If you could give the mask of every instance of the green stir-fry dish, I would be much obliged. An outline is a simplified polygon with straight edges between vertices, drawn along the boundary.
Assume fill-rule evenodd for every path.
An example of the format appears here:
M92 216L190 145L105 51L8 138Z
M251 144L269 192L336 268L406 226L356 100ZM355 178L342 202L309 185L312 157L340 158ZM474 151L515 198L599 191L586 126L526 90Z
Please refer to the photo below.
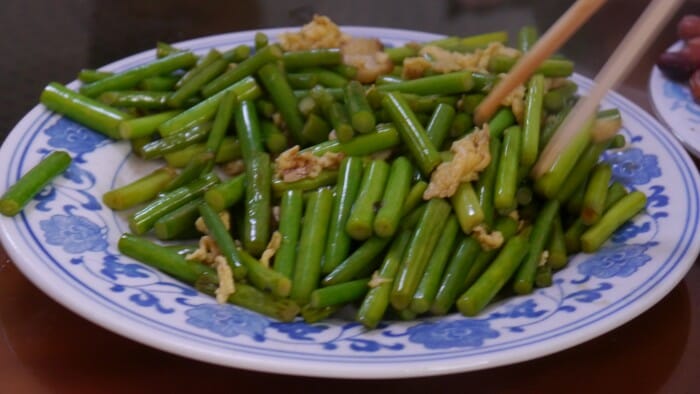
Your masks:
M552 167L539 177L530 172L542 150L578 99L572 62L562 57L547 59L527 81L504 99L495 115L486 124L474 124L474 111L496 83L538 39L534 28L524 27L511 48L505 31L387 48L378 39L348 36L326 17L317 16L300 30L272 38L257 32L253 45L211 50L201 55L159 42L155 60L120 73L83 69L77 77L84 83L76 92L54 81L44 88L40 101L48 108L113 139L129 140L137 160L157 160L163 164L158 170L103 194L103 203L115 210L133 210L128 219L130 232L119 238L118 251L194 286L199 291L283 321L291 321L300 315L308 322L320 321L349 306L361 324L372 329L384 319L411 319L423 315L442 315L455 311L475 317L495 299L552 285L552 278L577 252L595 252L618 228L644 208L646 196L611 180L611 167L598 159L605 150L625 147L621 134L600 142L592 137L600 130L619 130L622 122L618 109L600 111L568 145ZM67 168L71 158L64 152L54 152L17 182L0 200L0 213L10 216L19 212L44 185Z

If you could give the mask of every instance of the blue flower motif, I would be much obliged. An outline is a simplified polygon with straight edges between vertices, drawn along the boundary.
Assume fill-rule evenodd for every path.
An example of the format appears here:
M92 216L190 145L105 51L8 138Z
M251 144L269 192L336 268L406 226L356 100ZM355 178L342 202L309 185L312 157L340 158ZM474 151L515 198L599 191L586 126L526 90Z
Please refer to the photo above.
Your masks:
M55 148L65 149L77 154L84 154L94 150L108 138L74 122L66 118L61 117L55 124L45 130L45 132L49 137L48 144Z
M329 327L325 325L311 325L301 321L289 323L281 323L273 322L270 326L280 332L287 335L290 339L306 341L313 341L313 338L308 335L311 334L316 334L326 330Z
M258 341L264 341L264 335L266 328L270 325L270 321L264 317L256 313L230 305L212 304L202 304L186 311L188 318L186 322L191 325L208 330L225 337L234 337L240 335L246 335Z
M118 276L124 276L132 278L146 278L149 276L146 268L141 265L133 263L124 264L114 260L106 258L102 269L99 271L105 276L113 280L118 280Z
M349 338L345 339L351 343L350 348L355 351L362 352L376 352L382 349L386 349L390 350L397 351L404 349L404 345L400 343L387 344L383 344L377 341L357 338ZM333 349L335 348L326 347L329 349Z
M95 180L95 175L90 172L85 170L79 165L73 161L69 166L63 173L63 177L77 184L82 184L86 183L94 186Z
M648 154L644 154L638 147L606 154L603 159L611 165L613 174L613 179L621 182L626 185L642 185L648 183L654 178L661 176L661 170L658 164L658 159L656 155Z
M422 344L427 348L432 349L444 349L456 347L478 347L482 346L485 340L495 338L499 336L499 332L491 328L490 323L484 320L468 319L455 320L457 321L430 323L424 323L411 327L406 331L409 336L409 341Z
M602 292L612 289L613 285L609 283L603 282L596 287L591 289L585 289L574 292L569 294L564 297L564 299L569 299L574 300L581 303L591 303L603 297ZM575 310L575 307L563 305L559 310L566 310L571 311ZM584 282L572 280L571 283L576 284L580 284ZM566 308L572 308L570 309L564 309Z
M580 264L577 269L579 273L588 277L592 276L603 279L615 277L628 277L637 271L638 268L642 266L652 258L644 253L648 249L648 245L642 245L638 244L626 245L622 244L602 249Z
M176 309L164 307L161 303L160 298L148 291L144 290L140 290L140 292L133 294L129 297L129 300L140 306L145 307L154 307L157 312L164 314L170 314L176 311L174 310ZM114 287L112 290L115 291ZM118 292L120 290L115 290Z
M501 318L523 318L521 317L530 318L536 318L548 312L542 309L537 309L538 307L537 303L534 300L530 299L523 302L513 305L507 306L503 312L495 312L490 315L490 319Z
M674 99L671 109L673 111L681 108L696 116L700 116L700 108L699 110L689 89L686 85L667 80L663 88L664 94L667 98ZM690 119L696 121L698 119Z
M611 241L615 243L623 243L635 237L640 234L648 232L651 230L651 222L647 221L638 225L632 222L629 222L625 224L612 235Z
M56 189L57 188L50 184L45 187L36 195L35 194L34 200L38 201L36 208L37 210L47 212L51 210L50 203L55 200L57 195Z
M103 251L107 248L108 244L106 240L106 230L82 216L74 215L54 215L50 219L40 221L40 226L45 234L46 242L52 245L62 246L65 252L76 254L88 251L95 252Z
M688 101L692 99L692 97L689 90L682 85L671 81L666 81L663 88L664 94L667 98L671 98L683 101Z

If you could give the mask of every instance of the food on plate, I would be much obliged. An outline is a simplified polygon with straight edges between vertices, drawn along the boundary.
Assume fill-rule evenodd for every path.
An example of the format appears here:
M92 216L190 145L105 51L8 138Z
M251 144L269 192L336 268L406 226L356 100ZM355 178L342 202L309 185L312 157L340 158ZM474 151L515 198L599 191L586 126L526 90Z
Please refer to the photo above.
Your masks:
M8 189L0 198L0 213L6 216L13 216L17 214L53 179L62 173L69 167L72 160L69 154L64 151L53 151L46 156L43 160L32 168Z
M679 38L683 41L683 47L677 51L668 51L661 54L656 64L666 77L672 80L689 84L692 95L695 100L700 102L700 60L700 16L694 15L686 15L680 21L677 29Z
M500 294L525 294L552 284L552 277L578 251L595 252L615 230L645 207L646 197L611 180L609 168L597 162L603 151L624 146L624 136L593 142L591 136L595 129L621 129L619 110L599 111L560 159L560 163L534 179L529 171L544 146L576 102L576 85L565 78L573 73L573 63L563 58L549 59L527 83L515 89L488 123L474 125L473 112L491 89L538 37L531 27L522 30L517 48L509 48L505 32L444 39L389 48L374 37L351 37L326 17L317 16L298 32L288 32L275 39L258 32L252 47L216 48L200 55L168 44L158 44L155 61L118 73L83 69L79 93L53 82L42 93L42 104L111 138L130 140L136 160L159 160L163 168L104 193L104 203L112 209L134 208L128 219L130 232L119 238L120 253L152 266L223 302L233 303L286 322L301 316L307 323L327 318L346 306L356 306L356 320L371 329L387 318L412 318L423 314L442 315L454 310L476 316ZM162 240L198 240L198 246L165 247L152 237Z

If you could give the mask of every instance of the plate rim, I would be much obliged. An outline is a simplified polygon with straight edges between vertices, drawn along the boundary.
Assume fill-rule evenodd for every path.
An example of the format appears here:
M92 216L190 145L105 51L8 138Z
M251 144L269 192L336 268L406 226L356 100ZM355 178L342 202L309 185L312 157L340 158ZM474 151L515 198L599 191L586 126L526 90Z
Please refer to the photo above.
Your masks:
M653 66L648 80L647 87L649 98L654 115L659 119L660 123L666 127L679 141L690 154L696 158L700 159L700 138L696 142L682 131L683 127L675 122L673 117L666 116L667 110L663 109L661 104L663 93L656 89L654 89L654 85L670 82L678 85L682 85L687 88L686 84L682 84L671 80L665 77L655 62ZM666 49L666 51L674 51L681 48L683 44L683 40L678 40Z
M74 299L61 292L62 289L56 288L31 265L15 263L16 267L40 289L71 311L104 328L119 335L155 348L196 360L232 367L250 369L263 372L306 376L346 378L396 378L435 375L471 371L503 365L507 365L551 354L572 347L608 332L638 316L661 300L678 284L693 265L691 260L682 272L670 269L669 273L675 273L671 285L666 285L655 301L640 305L638 301L630 305L635 307L631 312L626 305L624 316L601 326L596 330L588 330L573 341L565 335L554 340L563 343L538 352L531 353L498 362L474 362L466 365L460 360L455 359L456 366L430 365L419 368L414 364L410 364L410 368L398 368L388 371L378 368L374 369L363 367L356 368L343 364L337 369L318 371L310 368L303 362L298 365L285 366L285 370L271 371L269 356L258 357L245 354L234 363L229 357L220 357L216 354L181 344L174 347L171 338L143 335L134 322L92 315L89 305L76 305ZM6 139L0 152L0 157L4 157L9 148L4 145L13 146L22 139L17 129L26 129L25 125L38 118L47 111L39 103L29 111L12 130ZM275 34L279 32L297 28L298 27L283 27L272 29L259 29L213 35L184 41L175 45L187 47L221 39L232 39L238 35L251 35L259 31ZM442 35L411 30L357 26L342 26L347 31L361 30L369 35L370 32L402 34L416 36L440 38ZM6 226L12 219L3 218L0 222L0 237L8 254L15 262L23 260L18 247L13 238L7 238ZM632 110L654 126L662 126L637 104L613 91L612 96L626 103ZM675 139L669 137L668 142L678 150L687 155L679 161L689 167L689 173L695 182L699 183L698 173L691 160ZM140 57L154 54L152 49L129 56L106 65L102 69L117 68ZM690 254L697 256L700 244ZM577 74L576 78L589 81L589 79ZM57 116L49 113L48 118Z

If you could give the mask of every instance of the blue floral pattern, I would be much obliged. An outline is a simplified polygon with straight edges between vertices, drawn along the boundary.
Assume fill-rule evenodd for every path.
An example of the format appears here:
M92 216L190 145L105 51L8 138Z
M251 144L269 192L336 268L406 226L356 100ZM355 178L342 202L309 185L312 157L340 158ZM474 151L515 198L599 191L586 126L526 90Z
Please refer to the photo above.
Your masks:
M652 221L645 221L638 224L634 222L628 222L622 225L610 238L613 243L623 243L638 236L639 235L651 231L652 227Z
M112 280L118 280L121 275L131 278L146 278L150 275L147 270L143 265L135 263L125 263L119 262L114 256L110 256L105 259L103 267L100 272L106 277Z
M603 279L608 279L614 277L628 277L635 273L638 269L652 259L645 253L650 245L640 245L632 244L626 245L622 244L603 248L594 255L591 256L577 266L578 272L587 277L591 276Z
M700 109L695 102L689 89L686 85L667 80L663 86L663 92L665 97L673 100L671 111L675 111L679 109L683 109L697 118L690 119L690 121L696 122L700 121Z
M645 154L638 148L637 147L605 154L603 160L609 163L612 167L613 179L627 185L644 185L648 183L653 179L661 176L661 171L659 166L657 157L655 155Z
M225 337L234 337L240 335L246 335L258 341L263 341L265 330L270 324L269 320L256 313L237 307L231 305L209 304L202 304L190 309L186 311L187 319L188 324L211 331Z
M311 325L307 324L302 321L298 321L294 322L286 323L272 322L271 327L282 333L287 335L290 339L304 341L314 341L313 335L320 333L328 329L328 326L319 324L317 325Z
M75 254L83 253L88 251L93 252L98 252L103 251L108 247L108 243L106 239L106 229L97 225L85 217L71 214L72 209L67 209L67 215L60 214L54 215L49 219L40 221L40 227L44 231L46 242L52 245L62 246L63 250L68 253Z
M407 331L409 341L421 344L429 349L444 349L456 347L478 347L483 345L485 340L491 339L499 337L499 332L493 329L488 321L475 319L462 319L453 321L433 323L424 323L411 327Z
M513 319L525 317L528 318L537 318L548 312L545 310L539 309L539 307L535 301L531 299L522 302L506 306L503 311L495 312L488 317L492 319L497 318L509 318Z
M45 133L49 136L48 145L57 149L64 149L79 155L82 155L93 151L108 140L106 137L66 118L62 117L53 125L46 129Z

